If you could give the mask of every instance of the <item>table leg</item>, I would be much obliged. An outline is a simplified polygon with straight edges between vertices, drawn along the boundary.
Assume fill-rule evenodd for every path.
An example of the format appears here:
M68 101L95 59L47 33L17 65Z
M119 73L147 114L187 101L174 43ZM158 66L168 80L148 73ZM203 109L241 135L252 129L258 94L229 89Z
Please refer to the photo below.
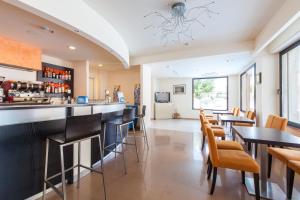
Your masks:
M266 199L284 199L286 198L285 194L277 184L270 181L268 181L267 174L267 168L268 164L267 159L268 154L267 149L267 145L265 144L261 144L260 147L260 192L261 198ZM246 185L247 190L249 194L255 196L253 180L253 178L247 178L245 183Z
M232 134L232 140L235 141L235 133L232 129L232 122L230 122L230 131Z

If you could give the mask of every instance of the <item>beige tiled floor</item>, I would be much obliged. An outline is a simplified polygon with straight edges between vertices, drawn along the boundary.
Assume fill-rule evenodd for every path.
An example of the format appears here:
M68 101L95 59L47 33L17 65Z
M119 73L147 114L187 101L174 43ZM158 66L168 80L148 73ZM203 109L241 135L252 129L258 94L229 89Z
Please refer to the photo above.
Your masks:
M239 172L231 170L219 170L215 192L211 197L208 193L210 182L206 180L206 166L207 148L202 152L200 149L201 143L201 139L199 131L199 120L162 120L153 122L148 132L150 141L150 151L145 150L142 140L139 140L139 147L140 163L136 162L135 152L133 147L128 147L126 152L127 160L128 174L124 176L123 169L122 156L116 158L112 157L105 160L105 176L109 200L206 200L230 199L234 200L239 199L245 200L252 199L241 184L241 176ZM75 199L90 200L103 199L101 176L92 173L82 178L80 189L76 189L76 184L67 186L67 195L68 199ZM285 166L275 159L273 167L272 180L280 185L285 192ZM300 199L299 190L300 192L300 176L296 175L293 199ZM52 192L47 195L47 199L59 199L57 195Z

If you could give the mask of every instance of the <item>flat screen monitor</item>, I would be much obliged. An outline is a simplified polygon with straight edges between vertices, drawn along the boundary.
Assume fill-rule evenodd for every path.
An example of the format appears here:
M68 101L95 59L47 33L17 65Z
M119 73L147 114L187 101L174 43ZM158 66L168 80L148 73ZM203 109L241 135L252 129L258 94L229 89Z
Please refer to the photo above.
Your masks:
M155 102L160 103L169 103L170 101L170 93L168 92L156 92L155 95Z

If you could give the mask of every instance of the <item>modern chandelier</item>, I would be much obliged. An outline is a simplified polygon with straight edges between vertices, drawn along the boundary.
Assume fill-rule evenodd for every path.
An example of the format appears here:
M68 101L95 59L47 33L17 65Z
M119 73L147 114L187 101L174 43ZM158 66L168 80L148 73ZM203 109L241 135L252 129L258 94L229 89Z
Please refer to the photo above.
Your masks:
M144 18L158 18L158 24L153 23L149 25L144 28L145 30L152 29L155 31L154 35L159 37L164 46L166 46L171 43L181 43L185 45L189 45L189 42L194 40L194 36L193 29L196 25L201 25L199 26L206 27L201 21L202 18L206 16L210 18L214 15L220 14L212 10L212 5L215 4L215 1L207 1L201 5L190 8L186 5L186 0L182 0L174 3L170 5L170 9L167 15L162 14L161 12L157 11L152 12L144 16Z

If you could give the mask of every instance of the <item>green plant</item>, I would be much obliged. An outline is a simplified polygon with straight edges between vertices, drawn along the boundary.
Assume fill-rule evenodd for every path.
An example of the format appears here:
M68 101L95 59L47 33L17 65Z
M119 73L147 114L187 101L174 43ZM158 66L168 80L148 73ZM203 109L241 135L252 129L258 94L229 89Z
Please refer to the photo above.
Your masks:
M208 79L204 80L195 80L194 85L194 91L195 97L200 98L201 98L205 95L207 95L213 91L214 90L214 86L213 81L214 80Z

